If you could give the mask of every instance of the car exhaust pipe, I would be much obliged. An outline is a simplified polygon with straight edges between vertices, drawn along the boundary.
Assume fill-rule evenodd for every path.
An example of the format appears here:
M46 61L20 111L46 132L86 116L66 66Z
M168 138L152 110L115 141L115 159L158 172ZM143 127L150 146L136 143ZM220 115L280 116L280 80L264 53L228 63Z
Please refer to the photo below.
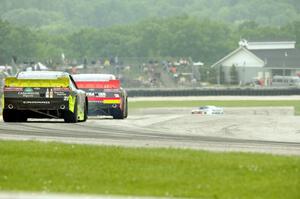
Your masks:
M117 108L117 104L113 104L112 107L113 108Z
M64 110L66 108L65 105L62 105L61 104L60 109Z
M8 107L9 109L13 109L15 107L11 104L9 104Z

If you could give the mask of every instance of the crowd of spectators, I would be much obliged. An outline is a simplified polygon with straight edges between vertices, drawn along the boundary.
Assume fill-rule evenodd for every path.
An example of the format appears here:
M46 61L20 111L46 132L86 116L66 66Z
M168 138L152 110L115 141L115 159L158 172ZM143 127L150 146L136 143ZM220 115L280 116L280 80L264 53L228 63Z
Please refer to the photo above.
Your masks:
M38 62L25 62L21 64L16 64L15 69L16 69L15 73L19 71L50 70L59 70L69 72L70 74L83 73L111 73L116 75L126 87L143 87L148 88L165 87L188 86L193 85L199 81L194 75L193 64L189 59L181 58L174 60L162 60L156 59L136 58L120 58L117 56L113 56L105 58L102 57L97 59L89 60L85 56L81 61L69 59L67 59L63 55L60 63L55 63L51 60L45 61L44 63ZM2 69L0 68L1 76L5 77L6 76L13 75L12 67L7 67Z

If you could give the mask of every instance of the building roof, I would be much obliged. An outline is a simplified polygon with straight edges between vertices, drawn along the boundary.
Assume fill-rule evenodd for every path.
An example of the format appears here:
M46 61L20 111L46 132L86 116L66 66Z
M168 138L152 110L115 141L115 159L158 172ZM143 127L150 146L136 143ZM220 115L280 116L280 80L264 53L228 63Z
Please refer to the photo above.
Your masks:
M253 57L253 58L262 62L266 68L300 68L300 49L295 49L295 41L269 42L249 42L245 40L242 40L239 42L240 46L236 49L212 65L210 67L214 67L221 64L239 52L243 51L247 53ZM252 45L249 49L248 47Z
M273 49L269 50L248 50L265 62L265 67L274 68L300 68L300 50L298 49Z
M239 41L239 45L244 47L248 49L249 50L261 50L282 49L295 49L296 41L263 41L265 42L257 41L251 41L251 42L244 39L243 39Z
M230 58L234 55L240 51L243 51L247 53L255 59L260 62L263 62L263 60L261 59L246 48L242 46L240 46L240 47L230 53L218 61L212 65L210 67L212 68L222 63L226 60Z

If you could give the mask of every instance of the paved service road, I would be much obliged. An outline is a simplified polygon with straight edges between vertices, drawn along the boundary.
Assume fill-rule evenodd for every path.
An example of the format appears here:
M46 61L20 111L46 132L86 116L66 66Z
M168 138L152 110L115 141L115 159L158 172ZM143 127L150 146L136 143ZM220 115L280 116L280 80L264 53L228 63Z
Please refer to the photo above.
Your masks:
M216 151L236 151L261 152L277 154L300 155L300 126L299 128L300 117L294 116L292 108L279 108L225 109L225 114L221 116L210 116L190 115L190 109L161 108L163 109L154 109L136 110L125 120L114 120L108 117L97 117L89 118L88 122L73 124L66 124L59 120L31 120L26 123L8 123L0 122L0 139L27 140L56 141L69 143L100 144L139 147L164 147L185 148L202 149Z

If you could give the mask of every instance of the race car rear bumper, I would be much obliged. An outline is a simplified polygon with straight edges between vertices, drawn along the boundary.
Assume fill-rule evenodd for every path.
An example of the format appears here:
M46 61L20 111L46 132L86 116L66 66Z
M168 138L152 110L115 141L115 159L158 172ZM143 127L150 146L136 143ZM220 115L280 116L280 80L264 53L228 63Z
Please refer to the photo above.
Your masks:
M49 99L50 98L45 99L41 98L42 99L32 98L4 98L4 109L24 110L68 110L69 108L69 101L65 101L63 98L59 98L57 99L53 98Z
M120 104L105 104L98 102L93 102L95 101L90 102L89 100L88 105L88 115L111 115L111 113L110 113L112 109L116 109L120 108Z

